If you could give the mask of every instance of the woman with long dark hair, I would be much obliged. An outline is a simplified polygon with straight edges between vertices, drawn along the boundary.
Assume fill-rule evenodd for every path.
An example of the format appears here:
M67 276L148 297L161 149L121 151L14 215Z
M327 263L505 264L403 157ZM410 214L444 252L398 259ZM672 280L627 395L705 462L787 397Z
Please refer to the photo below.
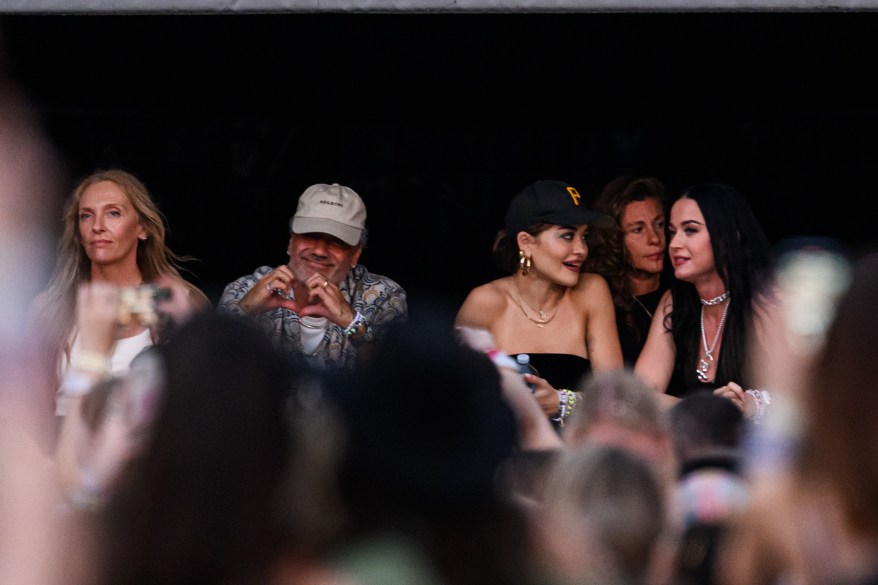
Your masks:
M662 299L653 320L647 341L635 367L636 373L661 392L674 396L683 396L697 389L711 388L722 389L744 409L745 403L759 399L744 391L753 388L751 367L747 363L749 335L763 325L764 310L773 303L774 294L771 288L772 256L768 240L746 201L736 190L726 184L708 183L687 188L674 203L670 213L668 254L676 277ZM676 387L669 387L669 382L676 371L683 383Z

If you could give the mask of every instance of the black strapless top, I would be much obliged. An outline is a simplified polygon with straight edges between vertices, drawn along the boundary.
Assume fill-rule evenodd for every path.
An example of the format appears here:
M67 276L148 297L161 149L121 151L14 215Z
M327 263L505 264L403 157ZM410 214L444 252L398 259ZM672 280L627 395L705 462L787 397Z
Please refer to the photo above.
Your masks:
M591 371L590 361L582 357L570 354L538 353L530 353L530 363L538 372L539 377L546 379L555 389L569 389L574 390L582 378ZM512 354L513 360L518 354Z

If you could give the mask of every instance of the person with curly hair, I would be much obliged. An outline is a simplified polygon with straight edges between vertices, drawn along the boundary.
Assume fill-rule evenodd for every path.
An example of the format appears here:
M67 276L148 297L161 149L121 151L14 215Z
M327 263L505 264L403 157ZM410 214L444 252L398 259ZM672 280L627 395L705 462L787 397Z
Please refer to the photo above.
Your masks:
M589 254L585 264L586 270L600 274L606 279L612 293L620 342L625 363L633 367L646 341L650 326L661 296L668 287L670 276L665 266L666 238L666 200L664 185L655 177L638 177L623 175L608 182L594 201L594 210L611 216L616 222L614 226L590 234L593 253Z

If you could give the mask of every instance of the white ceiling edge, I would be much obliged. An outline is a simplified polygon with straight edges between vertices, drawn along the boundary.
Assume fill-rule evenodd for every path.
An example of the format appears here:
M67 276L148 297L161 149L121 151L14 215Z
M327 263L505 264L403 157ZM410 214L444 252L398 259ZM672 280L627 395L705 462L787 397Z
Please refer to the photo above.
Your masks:
M351 12L423 13L452 12L634 12L703 11L813 11L878 10L878 0L0 0L0 13L12 14L23 13L228 13Z

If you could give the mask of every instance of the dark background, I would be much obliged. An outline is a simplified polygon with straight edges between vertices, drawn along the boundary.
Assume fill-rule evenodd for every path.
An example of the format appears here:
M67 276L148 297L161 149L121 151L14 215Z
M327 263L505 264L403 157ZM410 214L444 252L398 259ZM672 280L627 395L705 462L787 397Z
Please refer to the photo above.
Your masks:
M99 167L121 166L143 179L169 220L171 249L197 257L192 278L216 302L225 284L263 264L284 264L288 222L299 194L313 182L339 182L357 190L367 203L371 238L361 260L370 270L395 278L415 300L432 298L459 305L470 288L500 275L489 250L510 198L534 179L559 178L574 184L587 198L620 173L652 174L663 180L672 196L688 185L707 180L729 182L747 196L773 243L792 236L830 236L856 255L876 248L875 222L870 212L878 160L877 13L757 13L395 14L127 15L1 15L0 32L8 72L29 96L67 167L69 183Z

